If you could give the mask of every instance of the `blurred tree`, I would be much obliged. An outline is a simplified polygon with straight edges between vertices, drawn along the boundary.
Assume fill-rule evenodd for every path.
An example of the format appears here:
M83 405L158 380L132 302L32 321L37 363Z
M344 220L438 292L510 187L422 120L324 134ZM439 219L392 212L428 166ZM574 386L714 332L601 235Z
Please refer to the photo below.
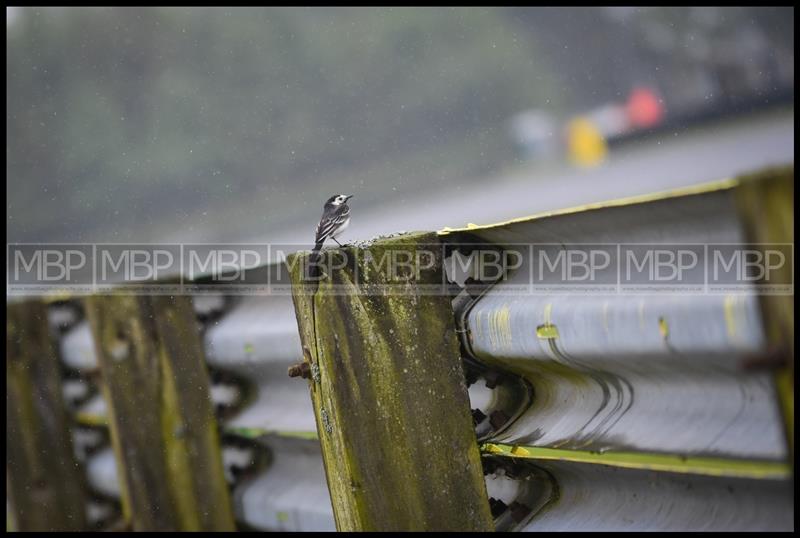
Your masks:
M306 197L316 203L345 178L361 177L365 199L425 184L445 184L496 169L511 155L502 123L518 110L535 106L555 107L564 102L551 66L545 65L530 36L514 27L502 11L488 9L238 8L226 9L136 8L23 8L8 30L7 105L8 241L105 240L151 240L161 237L160 227L188 227L196 225L200 213L229 240L263 220L254 221L254 199L273 225L290 219Z
M360 205L424 188L454 186L497 170L514 157L505 122L520 111L537 107L558 118L614 102L624 103L635 85L652 86L664 97L668 115L710 104L733 107L755 96L768 102L777 90L793 92L793 12L786 8L149 8L18 8L7 28L7 179L9 241L67 241L238 240L260 236L267 229L316 218L318 204L332 192L358 190Z

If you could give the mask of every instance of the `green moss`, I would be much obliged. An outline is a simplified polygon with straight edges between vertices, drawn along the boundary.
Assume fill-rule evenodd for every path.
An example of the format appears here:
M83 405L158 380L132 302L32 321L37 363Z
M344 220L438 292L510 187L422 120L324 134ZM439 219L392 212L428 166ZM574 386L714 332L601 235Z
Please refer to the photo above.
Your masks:
M217 429L208 395L209 385L202 348L189 299L182 297L137 297L120 295L91 297L87 301L87 313L92 325L109 413L109 424L123 490L123 512L135 530L233 530L234 526L228 491L224 480Z
M310 385L338 530L493 530L463 375L449 296L424 293L426 286L442 289L442 250L434 234L408 234L338 251L327 251L327 255L349 257L349 261L321 282L313 299L296 289L294 300L303 343L320 372L320 382ZM387 262L398 250L432 257L417 274L415 265L393 276L387 272ZM296 286L302 282L302 264L296 264L291 278ZM389 284L391 293L376 293Z
M17 531L65 531L86 529L84 484L74 457L67 412L63 402L58 357L50 334L45 303L38 301L28 301L7 306L7 445L6 449L7 491Z
M776 168L741 177L739 186L735 192L735 201L742 216L747 239L754 243L794 243L794 176L793 166ZM776 380L788 447L793 457L794 450L794 295L760 294L759 299L765 331L770 346L776 349L782 349L790 359L787 366L776 373ZM775 280L779 282L793 282L793 264L787 263L777 270Z

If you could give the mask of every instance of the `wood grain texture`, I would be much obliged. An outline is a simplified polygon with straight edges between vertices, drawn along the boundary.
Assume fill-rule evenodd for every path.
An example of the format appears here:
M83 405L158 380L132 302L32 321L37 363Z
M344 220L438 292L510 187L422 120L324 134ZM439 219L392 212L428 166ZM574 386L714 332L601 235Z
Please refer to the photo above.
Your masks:
M367 247L325 251L325 255L337 257L335 266L313 294L303 283L304 253L289 259L295 305L306 360L311 363L312 378L309 382L337 527L341 531L372 530L378 531L423 530L494 531L469 405L449 296L421 292L427 285L434 289L442 282L441 249L435 234L411 234L374 242ZM413 253L424 250L434 252L434 264L416 275L411 271L390 283L385 255L395 250ZM372 287L370 293L364 293L367 284Z
M792 167L774 169L743 177L736 191L736 199L748 239L754 243L790 243L794 246L794 173ZM790 462L794 460L794 294L772 295L764 294L759 297L765 330L771 350L780 356L783 363L775 374L776 385L779 391L781 408L784 418L787 443L791 452ZM778 268L775 280L779 282L793 282L793 261Z
M7 490L10 497L16 531L67 531L86 530L86 502L84 485L79 468L74 456L67 411L63 402L58 357L49 332L46 306L36 300L7 306L7 472Z
M120 296L93 296L86 300L87 314L91 322L109 413L112 441L117 459L123 491L123 510L133 529L143 531L234 530L231 504L223 473L217 428L209 395L209 381L193 311L187 297L142 297Z

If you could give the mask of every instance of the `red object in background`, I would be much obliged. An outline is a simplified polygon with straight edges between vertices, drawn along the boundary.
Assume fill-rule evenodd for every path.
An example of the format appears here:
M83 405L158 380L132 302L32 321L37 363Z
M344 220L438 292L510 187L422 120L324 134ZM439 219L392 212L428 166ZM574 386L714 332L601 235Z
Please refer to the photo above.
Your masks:
M627 115L632 125L638 128L648 128L657 125L663 119L664 111L663 107L654 91L648 88L642 87L638 87L633 90L626 106Z

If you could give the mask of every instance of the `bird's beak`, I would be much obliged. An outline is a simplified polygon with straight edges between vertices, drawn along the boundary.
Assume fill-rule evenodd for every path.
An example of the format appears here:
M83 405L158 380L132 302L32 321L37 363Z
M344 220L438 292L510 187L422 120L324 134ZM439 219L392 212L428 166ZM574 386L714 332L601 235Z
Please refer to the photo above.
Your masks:
M345 199L345 201L347 201L355 195L347 195Z

